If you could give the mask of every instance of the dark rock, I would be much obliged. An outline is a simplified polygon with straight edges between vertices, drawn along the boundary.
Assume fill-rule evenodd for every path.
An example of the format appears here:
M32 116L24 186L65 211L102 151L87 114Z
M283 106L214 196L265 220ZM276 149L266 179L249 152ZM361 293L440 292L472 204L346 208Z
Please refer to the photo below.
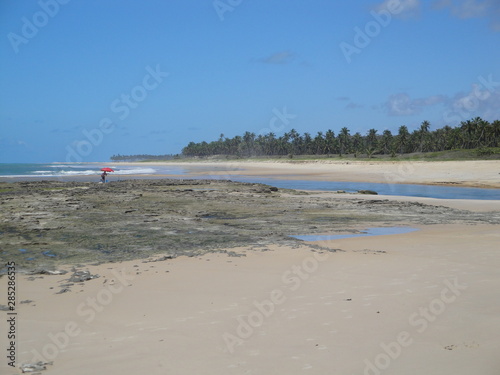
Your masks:
M40 269L36 269L26 273L29 275L63 275L67 273L68 273L68 271L62 270L56 270Z
M358 190L358 193L361 194L374 195L378 195L378 193L374 191L370 190Z
M88 271L77 271L73 273L73 275L67 280L70 282L76 283L83 282L93 279L97 278L100 276L98 275L93 275Z
M53 362L44 362L40 361L33 364L27 363L22 364L20 367L22 373L39 371L43 371L47 369L46 365L53 365Z

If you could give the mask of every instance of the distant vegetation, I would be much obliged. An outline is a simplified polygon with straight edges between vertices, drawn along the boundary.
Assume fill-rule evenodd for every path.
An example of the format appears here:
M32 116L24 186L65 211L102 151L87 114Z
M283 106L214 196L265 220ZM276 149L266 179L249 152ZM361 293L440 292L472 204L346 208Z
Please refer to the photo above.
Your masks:
M166 154L164 155L151 155L147 154L127 155L123 155L117 154L119 155L114 155L109 158L113 161L132 161L130 162L137 161L142 161L149 160L153 161L164 160L170 160L180 157L177 155Z
M435 130L430 130L431 124L427 121L422 122L419 128L410 133L406 125L399 127L397 134L392 134L390 130L385 130L380 134L377 129L370 129L364 136L358 132L352 135L347 127L343 127L337 134L332 130L328 130L324 133L320 131L314 136L307 132L301 135L294 128L278 137L273 133L260 135L250 132L246 132L241 136L226 138L222 133L218 140L210 142L203 141L199 143L191 142L182 149L182 157L210 157L219 156L243 158L252 157L261 157L286 156L292 158L296 156L313 155L319 156L332 155L344 156L348 154L357 157L364 157L371 158L377 155L386 155L390 157L415 153L434 153L437 159L442 151L456 150L471 150L475 148L474 155L466 155L482 158L499 153L500 137L500 121L496 120L491 123L478 117L470 120L464 121L457 127L446 126Z
M364 135L358 132L353 135L347 127L343 127L337 134L332 130L317 133L314 137L309 133L299 134L294 128L278 137L273 133L261 135L246 131L242 136L226 138L222 133L217 141L190 142L183 150L181 155L166 154L162 155L139 154L135 155L112 155L111 161L153 161L176 160L191 158L231 159L238 158L295 158L299 160L315 159L338 156L342 157L392 159L402 160L416 158L428 160L500 159L500 121L496 120L491 123L478 117L465 121L455 127L446 126L435 130L430 130L431 124L427 121L422 122L419 128L410 133L405 125L399 127L397 135L386 129L380 134L377 129L372 128Z

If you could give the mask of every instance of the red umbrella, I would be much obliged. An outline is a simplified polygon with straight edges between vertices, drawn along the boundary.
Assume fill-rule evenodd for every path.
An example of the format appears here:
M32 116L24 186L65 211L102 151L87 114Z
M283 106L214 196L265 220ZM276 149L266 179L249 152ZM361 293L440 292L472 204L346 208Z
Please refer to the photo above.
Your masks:
M102 168L101 171L108 172L114 172L114 170L108 167L104 167L106 168Z

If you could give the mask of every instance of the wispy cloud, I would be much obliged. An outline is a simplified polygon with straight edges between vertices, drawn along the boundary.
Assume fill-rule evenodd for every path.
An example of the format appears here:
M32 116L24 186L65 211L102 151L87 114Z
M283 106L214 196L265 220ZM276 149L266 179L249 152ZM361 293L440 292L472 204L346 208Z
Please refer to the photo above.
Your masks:
M500 90L494 90L490 91L477 84L473 84L469 92L463 92L455 94L453 98L447 103L447 108L449 113L461 115L463 121L469 117L480 116L487 120L492 121L500 118Z
M0 138L0 145L1 147L6 149L7 148L16 149L20 147L27 148L29 143L24 140L18 139L7 138L3 137L5 138Z
M480 18L484 17L489 19L490 21L491 28L496 31L500 31L500 1L496 0L434 0L433 6L437 9L450 9L451 14L456 17L461 19Z
M404 93L399 93L390 96L384 104L385 109L386 108L388 115L393 116L405 116L412 115L417 113L417 108L412 102L412 100L408 94Z
M440 95L435 95L424 98L413 99L406 93L398 93L390 96L383 106L386 110L388 115L393 116L408 116L417 114L421 112L424 108L447 102L447 97Z
M260 62L268 64L287 64L294 60L295 54L290 51L280 51L282 52L278 52L266 57L259 60Z
M364 108L364 106L363 105L351 102L351 103L348 104L344 107L347 109L353 109Z
M420 15L421 9L421 0L401 0L397 1L393 0L386 0L381 3L375 6L374 9L379 12L384 10L393 9L397 10L392 14L397 18L403 18L403 19L416 17L416 16Z
M403 92L391 95L382 106L389 116L409 116L421 113L424 109L440 105L444 120L449 121L460 122L476 116L480 116L486 120L491 121L500 118L500 90L490 90L479 84L471 84L471 90L459 92L451 96L439 95L433 95L422 98L412 98L407 93Z

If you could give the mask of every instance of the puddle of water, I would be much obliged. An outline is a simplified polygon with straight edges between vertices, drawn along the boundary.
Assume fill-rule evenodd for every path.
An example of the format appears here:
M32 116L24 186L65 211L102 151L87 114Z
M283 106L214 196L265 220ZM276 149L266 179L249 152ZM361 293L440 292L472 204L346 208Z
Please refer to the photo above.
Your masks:
M309 242L342 239L360 237L364 237L384 235L403 234L413 232L418 230L417 228L407 227L375 227L373 228L368 228L360 233L352 234L348 234L322 235L318 234L312 235L295 235L289 236L297 239Z
M44 255L50 257L56 257L56 254L54 254L49 251L45 251L41 253Z

